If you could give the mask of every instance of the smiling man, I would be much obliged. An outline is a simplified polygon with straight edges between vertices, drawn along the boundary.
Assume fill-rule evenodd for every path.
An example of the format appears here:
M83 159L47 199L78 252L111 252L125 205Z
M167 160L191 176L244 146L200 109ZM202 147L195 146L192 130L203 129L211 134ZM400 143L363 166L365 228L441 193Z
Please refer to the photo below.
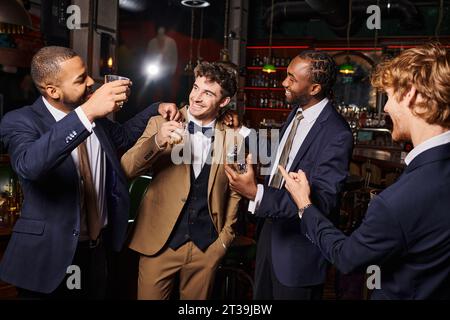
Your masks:
M179 274L179 295L181 299L205 299L209 297L218 264L233 240L237 209L240 196L229 188L223 165L226 156L227 142L236 136L239 146L243 141L243 137L216 120L220 109L225 107L236 92L237 86L236 72L218 63L203 62L195 68L195 81L189 97L189 105L180 111L188 122L185 124L188 131L183 135L183 124L173 121L166 121L161 117L152 119L138 142L122 158L122 165L127 175L132 178L151 169L153 179L143 199L131 242L130 248L140 253L138 292L138 299L169 299L175 282L175 276ZM182 142L185 162L178 164L174 164L174 142Z
M179 118L177 107L172 104L154 104L122 125L105 118L108 114L119 110L129 95L131 81L115 81L103 85L93 93L93 80L88 74L82 58L70 48L51 46L40 49L32 59L31 72L34 83L42 95L34 104L12 111L5 115L0 126L0 135L11 159L11 164L18 177L25 196L20 217L14 226L11 238L0 265L0 279L18 287L19 297L28 299L69 298L99 299L106 297L109 258L111 251L120 251L125 240L128 223L129 200L126 177L121 169L117 153L122 153L132 146L143 131L150 117L160 113ZM70 265L78 265L81 273L81 290L69 290L64 279Z
M450 53L442 46L433 43L406 50L394 59L380 64L371 81L375 88L386 91L388 99L384 109L393 120L393 140L413 141L414 148L405 159L407 166L399 180L386 189L371 201L360 227L348 237L330 223L323 215L310 197L308 180L303 172L282 173L287 181L286 186L298 207L301 220L301 233L307 235L329 261L344 273L374 265L380 268L381 286L373 291L370 299L435 299L450 300L450 81Z

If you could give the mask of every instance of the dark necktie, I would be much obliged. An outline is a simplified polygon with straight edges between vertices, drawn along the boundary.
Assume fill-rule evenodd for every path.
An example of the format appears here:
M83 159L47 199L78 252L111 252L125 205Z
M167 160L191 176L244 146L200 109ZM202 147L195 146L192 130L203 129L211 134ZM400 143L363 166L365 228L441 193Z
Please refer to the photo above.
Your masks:
M289 156L292 146L293 141L300 121L304 118L301 110L299 109L296 114L290 131L283 148L279 161L278 165L279 165L286 169L286 166L288 162ZM281 173L278 168L277 168L273 177L269 185L271 187L281 189L282 187L283 178Z
M86 218L88 231L89 236L91 240L97 240L100 233L102 227L100 221L97 198L91 170L89 162L88 154L86 144L86 140L77 147L79 159L79 166L81 181L81 188L82 196L81 209L84 214L86 214Z

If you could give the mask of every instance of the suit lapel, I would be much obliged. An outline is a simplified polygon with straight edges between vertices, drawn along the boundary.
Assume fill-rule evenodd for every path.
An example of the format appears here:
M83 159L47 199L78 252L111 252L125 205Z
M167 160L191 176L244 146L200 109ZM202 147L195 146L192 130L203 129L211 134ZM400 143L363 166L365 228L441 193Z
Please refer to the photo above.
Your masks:
M55 119L47 108L42 99L42 97L39 97L34 103L32 107L34 111L42 120L48 127L50 127L57 122Z
M208 199L212 189L217 173L219 165L223 163L224 156L224 152L226 137L226 132L224 129L223 124L217 121L215 127L214 142L212 145L211 167L208 182Z
M190 176L191 172L191 162L185 163L184 159L182 163L183 169L183 173L184 185L187 186L187 193L189 193L191 182ZM188 124L189 118L188 120L187 105L179 110L185 120L184 123L186 125ZM192 162L191 151L191 147L190 140L183 148L183 152L187 152L187 153L190 157L190 158ZM183 155L183 159L185 157L184 153Z

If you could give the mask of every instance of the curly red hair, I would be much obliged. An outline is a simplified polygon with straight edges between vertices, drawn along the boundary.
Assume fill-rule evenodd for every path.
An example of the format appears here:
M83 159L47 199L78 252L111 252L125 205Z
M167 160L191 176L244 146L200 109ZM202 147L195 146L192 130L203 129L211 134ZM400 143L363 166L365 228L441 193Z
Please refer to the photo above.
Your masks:
M379 90L393 89L397 99L401 100L411 88L413 85L421 97L421 99L411 106L413 112L416 116L420 117L430 124L436 124L450 129L450 53L441 45L437 43L430 43L403 51L400 55L391 60L380 63L372 76L372 85Z

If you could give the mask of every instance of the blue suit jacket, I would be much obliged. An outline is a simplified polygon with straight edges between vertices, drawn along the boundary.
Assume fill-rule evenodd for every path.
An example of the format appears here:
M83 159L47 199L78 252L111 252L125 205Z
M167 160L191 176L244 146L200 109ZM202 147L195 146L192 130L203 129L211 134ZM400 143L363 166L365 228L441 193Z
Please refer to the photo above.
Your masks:
M347 122L335 109L332 103L328 103L319 116L299 149L291 167L289 171L297 171L301 169L306 173L312 185L312 201L327 215L339 209L338 196L342 182L346 179L353 146L352 134ZM264 195L258 209L255 213L257 217L269 217L273 219L272 232L272 260L274 271L279 281L286 286L307 286L320 284L324 282L326 277L327 262L319 251L300 231L300 221L297 207L287 191L284 187L280 190L268 187L269 176L265 178ZM289 116L280 134L280 139L296 112L296 107Z
M34 104L9 112L0 124L0 134L11 158L11 165L19 177L24 196L24 200L20 217L14 226L12 235L0 265L0 279L19 287L38 292L50 293L59 285L65 276L67 267L71 264L77 245L80 227L80 200L77 170L70 154L76 147L90 135L74 111L57 123L40 98ZM106 155L106 196L109 232L107 236L107 243L115 250L120 250L125 239L128 219L129 200L126 176L122 171L117 153L126 150L131 147L142 133L150 117L157 114L158 105L154 104L123 125L104 119L97 119L94 130Z
M305 210L302 220L302 231L316 243L326 258L344 273L360 268L365 268L370 265L378 265L381 270L381 289L373 290L372 299L450 299L450 143L427 150L418 155L406 168L400 179L371 201L365 217L360 227L347 237L338 230L313 206Z

